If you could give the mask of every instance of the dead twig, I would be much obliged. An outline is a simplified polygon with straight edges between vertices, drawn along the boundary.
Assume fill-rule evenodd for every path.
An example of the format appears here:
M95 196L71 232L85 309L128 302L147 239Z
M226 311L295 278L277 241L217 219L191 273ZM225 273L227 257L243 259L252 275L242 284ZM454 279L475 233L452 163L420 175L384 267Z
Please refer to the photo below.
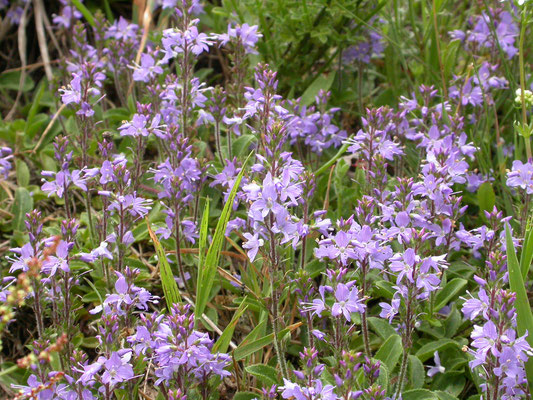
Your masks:
M18 49L22 67L26 67L27 63L26 49L27 39L26 34L27 14L30 3L27 3L23 11L20 21L17 33L18 39ZM26 77L26 70L22 68L19 84L18 91L16 96L15 101L11 109L4 120L8 121L12 120L18 106L22 92L23 87Z

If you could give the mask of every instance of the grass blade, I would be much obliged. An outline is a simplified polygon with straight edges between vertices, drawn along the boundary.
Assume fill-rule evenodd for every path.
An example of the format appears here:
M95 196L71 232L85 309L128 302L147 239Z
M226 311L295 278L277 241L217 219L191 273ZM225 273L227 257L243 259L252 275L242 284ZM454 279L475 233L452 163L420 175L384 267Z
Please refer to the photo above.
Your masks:
M96 27L96 25L94 17L92 14L83 3L79 0L72 0L72 3L81 13L92 27Z
M153 242L158 258L158 262L163 290L167 307L169 312L173 304L182 302L181 296L179 292L177 284L165 254L159 241L150 226L148 219L146 218L147 225L149 234Z
M528 332L527 342L533 346L533 315L529 303L519 263L517 257L510 230L508 223L506 226L506 243L507 261L509 277L510 288L516 295L515 306L517 315L517 319L516 317L518 334L523 335ZM526 371L529 385L533 382L533 359L530 357L526 365Z
M530 226L526 230L526 231L522 249L520 261L520 267L522 274L522 279L526 280L530 267L533 257L533 239L532 230Z
M209 200L207 198L201 222L200 228L198 249L199 255L197 270L197 287L196 296L198 299L200 289L200 285L198 283L203 281L203 273L204 269L201 267L204 265L205 257L205 252L207 240L208 232L209 210Z
M245 303L246 298L244 298L239 307L236 311L229 324L227 325L222 334L214 345L212 349L213 353L221 352L226 353L228 348L236 326L240 318L248 307Z
M248 343L241 343L233 353L233 357L235 361L240 361L259 350L268 345L272 343L274 338L274 332ZM297 323L293 324L280 331L278 335L279 339L282 339L285 335L301 326L302 322Z
M199 265L199 274L202 278L197 283L197 295L195 309L196 313L196 325L200 317L203 313L207 304L216 274L222 248L224 241L226 228L232 211L234 200L244 173L245 167L252 153L251 152L243 164L240 172L235 181L232 189L220 216L214 233L212 242L207 253L204 266Z

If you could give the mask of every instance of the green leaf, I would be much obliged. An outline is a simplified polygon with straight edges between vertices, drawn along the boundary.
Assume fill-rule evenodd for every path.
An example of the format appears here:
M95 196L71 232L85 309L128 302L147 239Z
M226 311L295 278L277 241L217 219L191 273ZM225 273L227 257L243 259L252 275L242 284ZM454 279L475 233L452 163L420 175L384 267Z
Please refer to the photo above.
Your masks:
M278 385L280 382L278 375L278 373L276 369L270 366L263 364L256 364L244 368L248 373L256 377L267 386Z
M72 0L72 4L78 9L85 18L90 25L94 28L96 25L94 17L91 13L80 0Z
M328 91L331 87L334 81L335 77L335 72L331 72L328 76L321 75L316 78L304 92L301 97L301 105L308 106L313 103L320 90Z
M459 344L455 341L451 339L441 339L428 343L424 345L416 352L416 356L423 362L433 357L435 352L436 351L440 351L445 348L454 346L459 347Z
M479 188L477 192L478 206L483 211L492 211L496 201L495 194L491 182L484 182Z
M449 301L453 299L464 289L468 282L467 280L460 278L454 278L446 284L446 286L440 291L437 294L434 307L434 310L437 311L441 309L448 304Z
M245 297L236 311L231 321L226 327L215 344L212 349L212 353L222 352L226 353L228 348L236 326L240 318L246 310L248 306L245 303L246 297Z
M433 392L438 396L439 400L457 400L457 397L453 396L450 394L444 391L440 391L441 390Z
M27 189L22 187L18 187L15 191L14 201L12 211L13 215L12 226L13 231L23 231L25 226L26 213L30 212L33 207L33 199L30 193Z
M24 161L17 159L15 163L16 168L16 172L17 182L19 186L26 187L29 185L30 177L30 172L28 166Z
M207 199L202 217L199 236L199 256L197 270L197 281L198 283L203 281L203 274L204 268L203 268L205 257L205 252L207 240L208 233L209 211L209 199ZM200 297L200 286L201 285L197 284L196 298Z
M429 390L425 389L412 389L414 390L409 390L402 393L402 400L439 400L439 398L437 394Z
M331 166L341 157L342 157L350 145L349 143L345 143L331 159L314 172L315 177L317 177L327 171L328 171Z
M533 236L532 232L533 230L530 225L526 230L525 236L522 249L520 261L520 266L522 274L522 279L526 280L531 264L533 257Z
M506 226L506 243L507 261L510 287L512 291L516 293L516 299L514 304L516 309L517 319L516 317L518 332L520 336L524 335L526 331L533 332L533 315L529 303L527 294L521 272L508 223ZM530 357L526 364L526 371L529 383L533 383L533 359ZM529 334L527 338L528 343L533 346L533 335Z
M408 355L408 375L411 388L416 389L420 388L424 385L425 377L426 373L423 365L419 358L413 355Z
M381 347L376 354L375 358L383 362L387 367L389 371L393 371L401 356L403 352L403 348L400 336L396 334L390 336Z
M167 260L166 255L157 237L152 230L148 218L146 218L146 222L149 234L155 247L158 259L158 263L164 295L168 311L170 311L173 304L182 302L181 296L179 292L178 287L169 264Z
M258 398L258 394L257 393L249 392L238 392L233 396L233 400L253 400Z
M390 373L386 365L381 363L380 368L380 372L377 381L378 384L386 391L388 390L390 379Z
M232 152L233 156L238 157L242 156L250 151L250 147L252 143L257 140L256 135L244 134L235 139L232 144Z
M233 352L233 357L235 361L240 361L259 350L268 345L272 343L275 335L271 333L258 339L249 342L245 339ZM292 331L298 328L303 323L299 322L289 326L279 332L278 336L280 340L287 334ZM254 333L255 329L249 335L249 336Z
M9 72L5 72L0 75L0 88L5 89L11 90L18 91L21 74L21 71L11 71ZM26 75L22 87L22 92L27 92L31 91L34 87L34 83L28 75Z
M220 216L214 233L212 242L208 250L205 262L205 266L200 266L204 269L201 273L201 281L198 282L197 295L195 307L196 324L203 313L211 291L216 274L222 248L224 241L226 228L232 211L235 197L240 185L245 169L247 163L252 154L251 152L243 164L240 172L237 177Z
M388 322L383 319L375 317L368 317L368 321L373 331L377 333L383 340L387 340L392 335L396 334L396 332L392 326Z

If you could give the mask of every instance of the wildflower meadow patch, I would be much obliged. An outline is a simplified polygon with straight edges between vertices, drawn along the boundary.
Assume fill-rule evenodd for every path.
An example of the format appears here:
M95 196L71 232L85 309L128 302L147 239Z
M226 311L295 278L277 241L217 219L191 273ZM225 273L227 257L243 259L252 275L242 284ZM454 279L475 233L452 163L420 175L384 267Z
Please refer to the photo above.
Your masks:
M133 0L0 0L0 399L288 400L498 400L531 399L533 387L532 226L533 158L531 147L533 96L532 53L533 4L530 0L480 1L432 0L263 0Z

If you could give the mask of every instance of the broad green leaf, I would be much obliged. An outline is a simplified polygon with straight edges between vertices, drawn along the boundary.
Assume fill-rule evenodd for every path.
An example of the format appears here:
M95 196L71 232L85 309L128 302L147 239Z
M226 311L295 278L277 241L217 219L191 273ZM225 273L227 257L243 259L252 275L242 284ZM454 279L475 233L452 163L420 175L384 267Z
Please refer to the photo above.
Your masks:
M21 71L11 71L9 72L5 72L0 75L0 88L18 91L21 74ZM22 92L28 92L32 90L35 86L33 81L30 76L26 75L22 87Z
M167 307L167 310L170 310L173 304L178 303L182 301L177 284L169 264L167 260L166 255L157 237L152 230L148 218L146 218L146 222L149 234L155 247L156 251L163 290Z
M389 371L393 371L401 356L404 350L402 344L401 337L396 334L389 337L381 347L375 355L375 358L383 362L387 367Z
M437 311L441 309L448 304L449 301L456 298L459 293L464 289L468 282L467 280L460 278L454 278L446 284L446 286L440 291L437 294L434 307L434 310Z
M335 78L335 72L330 72L328 76L321 75L316 78L304 92L301 97L301 104L304 106L308 106L313 103L320 90L328 91L333 83Z
M46 85L44 81L41 81L37 89L33 99L32 104L28 113L26 120L25 133L31 137L34 137L34 132L30 132L30 127L36 122L35 120L39 107L40 102L45 90ZM49 119L49 115L44 115L44 119L47 120Z
M435 352L436 351L440 351L445 348L454 346L458 347L459 345L457 342L451 339L441 339L428 343L424 345L416 352L416 356L423 362L433 357Z
M232 189L224 206L218 221L212 241L207 253L205 261L205 266L200 266L204 269L201 273L202 280L197 283L198 284L196 303L195 307L196 323L198 323L198 319L203 313L206 305L208 301L215 277L225 236L226 229L233 207L234 200L244 173L246 164L252 154L251 152L243 164L240 172L236 178Z
M253 400L258 398L258 394L257 393L249 392L238 392L233 396L233 400Z
M17 182L19 186L26 187L28 186L30 179L30 172L28 166L24 161L17 159L15 163L16 168L16 172Z
M439 398L437 394L436 393L426 389L414 389L412 390L404 391L402 394L402 400L439 400Z
M390 378L390 373L386 365L381 363L380 367L379 378L378 376L377 383L386 391L387 391L389 386Z
M252 366L245 367L245 370L250 374L258 378L262 382L269 387L273 385L278 385L280 382L278 375L278 373L276 369L268 365L262 364L250 365Z
M512 291L516 293L516 299L514 304L516 309L517 317L516 319L517 323L518 333L521 337L526 332L533 332L533 315L530 307L526 290L517 256L508 224L506 226L506 245L507 261L510 287ZM533 359L531 357L526 364L526 371L529 383L533 382ZM528 343L533 346L533 335L529 334L527 338Z
M413 355L408 355L408 375L411 388L416 389L421 388L424 384L426 373L423 365L419 358Z
M368 317L368 321L373 331L377 333L383 340L387 340L392 335L396 334L396 332L392 326L387 321L380 318L374 317Z
M492 211L496 201L494 190L490 182L484 182L479 188L477 192L478 206L483 211Z
M25 226L26 213L30 212L33 207L33 199L30 193L27 189L22 187L18 187L15 191L15 193L12 211L13 215L12 226L13 231L23 231Z

